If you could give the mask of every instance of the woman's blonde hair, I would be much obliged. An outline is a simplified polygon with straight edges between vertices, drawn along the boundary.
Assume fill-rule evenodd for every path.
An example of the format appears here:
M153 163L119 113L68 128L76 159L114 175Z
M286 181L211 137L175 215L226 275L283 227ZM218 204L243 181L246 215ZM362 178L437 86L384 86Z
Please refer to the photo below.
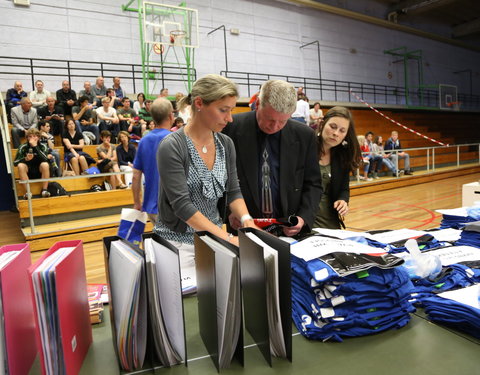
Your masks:
M237 86L234 82L227 78L216 74L208 74L196 81L193 86L190 94L181 98L178 103L177 110L182 111L187 106L193 104L195 99L198 97L202 99L203 103L208 104L226 97L238 97L239 95ZM192 116L194 116L196 111L192 107Z

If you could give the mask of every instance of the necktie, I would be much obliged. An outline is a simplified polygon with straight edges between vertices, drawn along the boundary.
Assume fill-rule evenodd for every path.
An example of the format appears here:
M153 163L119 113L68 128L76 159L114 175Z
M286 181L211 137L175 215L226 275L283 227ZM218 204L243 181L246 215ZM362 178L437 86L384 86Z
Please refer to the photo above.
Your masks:
M262 210L263 216L267 218L272 217L273 211L272 193L271 188L270 172L270 168L268 160L268 153L266 145L262 155L263 156L262 173Z

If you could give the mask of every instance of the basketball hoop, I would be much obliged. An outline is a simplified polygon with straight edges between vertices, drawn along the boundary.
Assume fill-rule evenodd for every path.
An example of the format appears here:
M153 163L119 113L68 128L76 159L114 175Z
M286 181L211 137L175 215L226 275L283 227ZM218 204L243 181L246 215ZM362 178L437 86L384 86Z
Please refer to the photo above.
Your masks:
M170 44L175 46L179 46L183 45L183 40L185 39L186 33L185 31L181 30L173 30L171 31L170 32Z

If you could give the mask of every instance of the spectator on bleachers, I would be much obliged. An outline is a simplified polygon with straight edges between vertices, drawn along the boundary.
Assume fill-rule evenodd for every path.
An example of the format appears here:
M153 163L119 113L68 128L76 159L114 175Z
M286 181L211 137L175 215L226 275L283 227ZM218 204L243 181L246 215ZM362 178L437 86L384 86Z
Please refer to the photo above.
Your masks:
M320 103L319 102L315 102L312 109L310 109L309 122L310 127L314 129L317 129L320 124L320 123L323 118L323 113L320 107Z
M369 168L368 172L372 174L373 179L378 179L378 172L380 171L382 164L382 157L372 152L373 138L374 134L369 130L365 135L365 147L361 151L369 151L370 153L366 155L369 161Z
M173 122L173 108L171 104L168 100L159 97L152 105L155 116L155 128L146 136L141 139L139 144L134 162L132 189L135 209L146 212L151 222L155 223L157 218L158 208L159 176L156 157L158 146L165 136L171 133L170 129ZM145 178L143 193L143 204L142 201L142 174Z
M113 89L115 93L115 97L119 100L120 100L127 96L126 95L124 92L124 91L120 85L120 76L119 78L118 76L113 78L113 84L112 89Z
M62 83L62 89L57 90L56 94L57 102L62 106L65 117L72 116L72 108L76 103L77 99L76 92L70 88L70 83L65 79Z
M140 137L142 136L142 132L146 129L146 125L138 124L138 117L136 112L131 107L131 102L128 97L124 97L121 102L123 106L117 109L117 114L120 121L120 129L129 132L127 133L132 133Z
M64 152L65 158L65 162L70 164L72 169L76 175L85 174L89 164L95 163L95 161L90 155L83 151L83 147L85 146L84 140L82 134L76 130L76 125L73 119L69 119L66 124L66 129L63 135Z
M292 115L291 114L292 119L302 123L307 125L310 118L310 108L307 100L308 100L306 96L302 94L297 96L297 104L296 109Z
M106 90L106 97L110 98L110 107L117 109L118 107L122 106L122 105L121 101L117 98L115 94L115 90L114 90L110 88Z
M134 102L133 107L133 108L138 115L140 111L140 110L144 108L145 96L143 93L139 93L137 96L137 100Z
M404 151L399 152L392 152L387 154L394 165L397 166L400 159L404 159L404 167L405 175L412 175L413 172L410 166L410 157L408 153ZM385 147L384 146L385 151L390 150L395 150L402 149L400 141L398 138L398 131L391 131L391 137L387 141Z
M91 84L89 81L85 81L84 84L84 89L79 91L79 97L84 96L88 97L88 99L89 103L95 105L96 108L96 98L95 94L92 90Z
M143 131L142 136L143 137L144 137L155 128L155 123L152 119L152 121L150 121L147 125L146 129Z
M112 134L115 140L120 130L119 118L118 117L115 109L110 106L111 97L104 97L102 100L102 106L96 109L97 117L97 124L101 133L104 130L109 130Z
M146 125L152 121L152 117L150 112L150 108L152 103L152 100L147 100L146 99L144 108L139 111L138 113L139 119L139 123L143 125L144 124Z
M104 129L100 134L100 138L102 142L97 146L96 150L98 158L97 165L101 173L121 172L120 171L117 160L116 148L111 144L111 139L112 135L110 131ZM113 189L124 189L128 186L122 182L120 175L112 175L108 178Z
M177 92L175 95L175 100L172 104L174 108L174 116L176 117L180 116L178 115L179 109L179 104L178 104L180 101L184 96L185 95L181 92Z
M104 84L104 78L100 76L96 78L96 82L95 84L92 88L92 90L95 96L95 99L97 107L101 107L102 105L102 100L106 95L106 90L107 90Z
M172 132L176 131L185 125L184 120L180 117L176 117L178 118L175 118L173 125L171 129Z
M341 229L341 225L343 221L342 217L348 213L349 191L349 178L350 172L355 170L358 166L361 156L360 148L356 137L353 119L350 111L344 107L332 107L326 114L317 132L318 136L318 149L319 161L322 179L322 184L323 192L315 219L314 227L337 229Z
M188 104L187 101L183 100L185 101L181 101L180 104L177 104L178 113L177 116L182 118L185 124L187 124L189 121L191 117L191 105Z
M133 162L135 158L136 153L136 149L134 145L130 143L130 137L129 133L125 131L121 131L119 134L119 144L116 148L117 157L120 171L125 172L133 172ZM132 183L133 173L127 173L124 175L125 180L125 184L130 187Z
M51 129L50 123L42 120L38 122L40 134L39 142L47 147L48 152L47 156L49 160L50 168L51 172L50 175L57 177L61 177L62 173L60 167L60 156L58 150L55 149L54 141L54 137L50 131Z
M249 106L252 112L256 110L256 105L257 99L260 93L261 88L261 84L260 86L259 84L258 91L252 95L249 101Z
M370 151L368 147L366 144L365 136L361 135L358 135L357 137L360 148L362 152L361 157L362 164L361 168L363 169L363 175L360 175L359 178L360 180L369 181L373 181L371 180L373 179L368 177L368 172L370 165L370 161L368 157L368 154L364 154Z
M373 141L372 147L372 151L373 153L382 157L382 164L388 168L392 173L392 175L396 177L400 177L404 172L403 170L397 171L395 166L390 159L385 153L384 150L383 141L383 137L381 136L375 136L374 143Z
M35 90L31 92L30 91L29 97L32 102L33 107L37 109L46 105L46 101L47 97L50 97L51 95L49 91L44 89L44 85L43 81L39 80L38 79L35 83Z
M12 108L11 113L11 121L13 125L11 131L13 147L18 148L20 144L20 138L25 136L25 133L28 129L37 127L38 120L37 113L36 109L32 107L32 103L28 97L24 97L19 101L20 105Z
M13 164L18 167L19 177L22 181L33 179L46 179L50 178L50 169L48 156L48 148L39 142L40 132L37 128L31 128L26 131L27 142L23 144L19 147ZM41 193L42 197L49 197L50 195L47 189L48 185L48 181L42 182L42 189ZM29 198L25 192L24 199Z
M11 116L10 118L11 109L19 105L22 98L27 97L27 93L23 90L23 86L22 82L18 81L16 81L15 80L14 87L7 90L5 102L8 119L9 122L11 122Z
M167 98L169 94L169 92L168 88L162 88L158 97L163 97Z
M62 105L56 105L55 99L50 95L46 100L47 105L38 109L38 115L39 119L50 122L51 127L51 131L54 135L58 135L63 133L64 129L64 113Z
M88 131L94 134L95 138L95 144L100 144L100 134L99 127L93 122L92 106L89 102L87 96L81 96L78 101L80 105L73 107L72 111L72 115L74 120L77 127L77 131L81 132L83 134L84 131Z

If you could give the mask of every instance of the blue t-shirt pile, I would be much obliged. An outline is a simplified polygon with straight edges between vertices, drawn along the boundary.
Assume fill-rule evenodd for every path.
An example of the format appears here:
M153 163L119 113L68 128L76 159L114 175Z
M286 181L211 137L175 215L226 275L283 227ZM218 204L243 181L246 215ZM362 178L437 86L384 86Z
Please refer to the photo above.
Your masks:
M462 209L450 210L446 210L447 213L442 213L441 228L448 228L463 229L466 223L469 223L480 220L480 206L475 206L471 207L467 207ZM449 213L451 210L452 214Z
M460 239L456 243L456 245L466 245L475 247L480 248L480 221L475 221L467 224L461 234Z
M422 299L423 305L428 316L433 321L460 330L480 339L480 305L479 301L480 283L464 288L439 294L433 294Z
M342 342L343 338L367 335L405 326L410 321L410 315L415 309L410 301L413 286L406 271L398 266L404 261L390 254L375 257L348 253L334 253L307 261L292 255L292 313L294 322L300 333L310 339L325 341L329 340Z

